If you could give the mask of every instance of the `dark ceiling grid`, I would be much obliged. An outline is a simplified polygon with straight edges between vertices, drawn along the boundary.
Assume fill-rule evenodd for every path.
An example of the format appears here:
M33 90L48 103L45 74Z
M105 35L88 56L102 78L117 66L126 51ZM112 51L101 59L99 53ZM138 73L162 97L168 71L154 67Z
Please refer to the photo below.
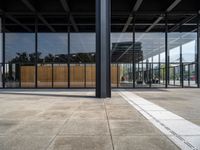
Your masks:
M149 32L152 28L155 28L153 27L157 25L157 23L159 23L165 16L162 15L160 16L153 22L151 26L148 27L145 31L145 32ZM181 1L182 0L174 0L174 2L166 9L166 13L167 13L173 10Z
M49 28L51 32L57 32L55 30L46 20L40 13L38 13L34 6L27 0L20 0L24 3L22 4L26 4L24 5L26 6L33 12L37 12L38 18Z

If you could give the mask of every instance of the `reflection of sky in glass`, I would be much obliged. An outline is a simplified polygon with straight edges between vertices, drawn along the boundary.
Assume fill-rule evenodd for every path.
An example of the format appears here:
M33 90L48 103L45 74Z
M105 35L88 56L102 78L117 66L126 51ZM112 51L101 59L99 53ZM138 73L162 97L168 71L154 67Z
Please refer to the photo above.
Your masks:
M169 33L168 40L168 47L170 50L170 61L174 61L179 60L180 56L180 52L178 47L180 46L180 40L182 41L183 61L190 61L188 62L194 61L196 45L195 44L196 37L196 33ZM17 52L21 53L24 52L30 53L34 53L35 49L35 33L6 33L6 61L8 61L15 57ZM67 33L38 33L38 51L42 53L42 58L50 53L54 55L57 54L67 54L67 49L68 39ZM144 58L155 56L161 54L160 58L163 63L165 60L165 56L164 52L165 48L165 39L164 33L136 33L136 42L141 42L142 49ZM82 53L95 52L95 33L70 33L70 49L71 53ZM112 43L123 42L128 42L132 41L132 33L111 33L111 49L112 47ZM155 62L158 61L156 57Z
M40 52L42 53L41 56L43 58L49 54L55 55L58 54L67 54L68 52L68 35L65 33L39 33L38 36L38 52Z
M70 49L71 53L84 53L95 52L96 50L96 46L95 48L96 44L95 45L96 41L95 33L70 33L70 47L71 47Z
M28 52L27 53L27 54L34 53L35 49L35 34L33 33L6 33L5 36L5 48L6 54L5 52L6 62L7 62L16 57L16 53Z
M192 41L187 43L182 46L182 56L183 62L190 62L195 61L195 48L196 50L195 40Z
M133 38L132 33L111 33L111 42L110 47L111 45L111 51L112 49L112 43L128 42L131 42Z

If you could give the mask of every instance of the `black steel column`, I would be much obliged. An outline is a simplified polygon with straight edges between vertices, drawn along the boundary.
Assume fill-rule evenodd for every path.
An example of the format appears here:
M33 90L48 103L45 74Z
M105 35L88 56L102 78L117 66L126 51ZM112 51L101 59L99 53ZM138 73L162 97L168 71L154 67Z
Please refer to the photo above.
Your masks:
M165 87L167 88L168 87L169 75L169 60L168 45L168 30L167 17L167 13L165 16Z
M188 87L190 87L190 64L188 64Z
M67 60L68 72L68 88L70 88L70 14L68 14L68 27L67 25L68 31L68 42L67 40L68 44L68 56Z
M159 61L158 64L159 68L158 66L159 70L158 71L159 83L160 85L160 81L161 75L160 76L161 72L161 67L160 56L160 52L158 56L159 58L158 57Z
M86 89L86 84L87 76L87 71L86 70L87 66L85 62L84 65L84 86Z
M116 66L117 64L117 89L119 86L119 66L117 62Z
M111 12L110 4L110 0L96 0L96 97L101 98L111 97L111 93L110 70L110 15L111 17L110 10Z
M133 45L132 58L133 64L132 62L133 67L132 65L133 69L132 67L133 75L133 88L135 88L136 84L135 86L136 78L136 70L135 61L136 63L135 58L135 14L133 14ZM139 64L139 60L138 58L138 62Z
M35 63L34 61L35 69L35 86L37 89L38 85L38 81L37 83L38 79L38 63L37 65L38 61L38 17L36 13L35 16Z
M183 89L184 85L184 81L183 77L184 79L183 75L184 77L183 72L184 72L183 69L183 65L182 52L182 36L181 23L179 27L180 37L179 36L180 43L179 41L180 47L180 60L179 61L180 65L179 63L180 67L180 85Z
M198 88L200 88L200 12L198 12L197 28L197 55L196 59L197 57L197 62L196 63L197 67L195 68L197 68L196 72L197 84Z
M54 88L54 62L52 62L51 66L52 70L51 68L52 78L52 88Z
M2 49L3 47L3 74L2 78L3 82L3 88L5 88L5 21L6 17L5 19L6 16L4 12L3 15L2 22L2 26L3 38L2 36L3 40L2 42L3 46Z

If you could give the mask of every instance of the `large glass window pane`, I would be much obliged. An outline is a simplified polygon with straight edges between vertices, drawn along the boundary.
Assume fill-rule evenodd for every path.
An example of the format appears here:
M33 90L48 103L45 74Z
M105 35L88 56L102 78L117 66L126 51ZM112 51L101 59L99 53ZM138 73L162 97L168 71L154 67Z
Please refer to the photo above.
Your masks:
M93 87L95 84L96 71L95 64L95 39L95 33L71 33L70 36L70 86L73 87L86 87L84 86L91 87L89 86Z
M184 86L197 87L196 78L196 61L195 56L197 49L197 33L195 32L185 32L181 33L181 38L183 42L182 45L182 53L183 69L183 74Z
M196 67L192 68L191 66L196 66L195 54L196 52L196 37L197 37L195 32L179 32L175 31L177 32L172 32L168 33L168 43L169 57L170 57L169 61L170 65L169 74L169 85L172 86L182 86L183 83L183 86L197 86L195 77Z
M2 78L3 72L3 66L2 62L3 54L3 44L2 31L2 19L0 16L0 88L2 88L3 84Z
M197 46L196 19L198 18L187 15L180 15L176 14L178 15L169 15L168 18L168 27L169 31L168 36L168 44L169 58L170 56L169 62L170 67L169 72L170 70L169 77L169 86L173 86L180 87L184 86L188 87L188 86L192 87L197 86L196 81L196 59L195 57L197 49L196 46ZM176 19L183 20L183 21L187 19L187 18L191 18L186 22L188 23L178 24L173 24L175 18Z
M172 32L168 33L168 43L169 59L169 86L181 86L181 55L182 44L181 35L179 32Z
M52 87L52 85L55 87L67 87L68 85L68 69L67 65L68 59L68 34L66 33L38 33L38 61L40 64L38 67L38 87ZM54 64L53 69L51 65L51 64ZM41 70L44 69L44 71ZM51 82L55 81L54 82L54 83ZM47 77L42 77L45 76Z
M5 58L6 64L5 66L6 70L5 75L6 73L6 82L5 86L8 87L19 87L21 83L22 88L23 87L34 87L35 79L35 77L31 78L29 79L31 80L27 80L27 78L30 74L28 73L35 73L34 63L35 59L35 40L34 33L5 33ZM28 71L31 70L31 72Z
M6 30L5 37L5 87L35 87L35 69L34 65L35 61L35 32L34 34L35 28L35 20L34 16L14 16L13 14L13 18L19 22L21 24L14 22L11 18L7 17L6 16L5 25Z
M132 65L133 59L132 55L133 53L133 34L130 32L126 33L111 33L111 45L110 43L111 49L110 47L111 51L111 79L112 87L116 87L118 83L119 88L120 87L132 87L133 85L133 69ZM116 65L117 63L118 65L118 66Z
M141 46L140 52L141 50L140 55L136 55L138 62L136 62L136 87L162 87L163 85L163 79L164 77L162 71L163 73L164 69L165 55L165 34L162 32L152 32L146 33L140 32L136 32L135 37L136 43L140 43L140 48Z

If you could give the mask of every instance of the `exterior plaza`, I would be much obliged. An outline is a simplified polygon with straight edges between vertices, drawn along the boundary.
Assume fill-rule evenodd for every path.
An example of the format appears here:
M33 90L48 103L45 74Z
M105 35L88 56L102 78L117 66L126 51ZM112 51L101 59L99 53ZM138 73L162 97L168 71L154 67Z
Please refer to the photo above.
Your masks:
M89 0L0 0L0 150L148 150L174 150L178 149L191 150L196 150L200 149L200 41L200 0Z

